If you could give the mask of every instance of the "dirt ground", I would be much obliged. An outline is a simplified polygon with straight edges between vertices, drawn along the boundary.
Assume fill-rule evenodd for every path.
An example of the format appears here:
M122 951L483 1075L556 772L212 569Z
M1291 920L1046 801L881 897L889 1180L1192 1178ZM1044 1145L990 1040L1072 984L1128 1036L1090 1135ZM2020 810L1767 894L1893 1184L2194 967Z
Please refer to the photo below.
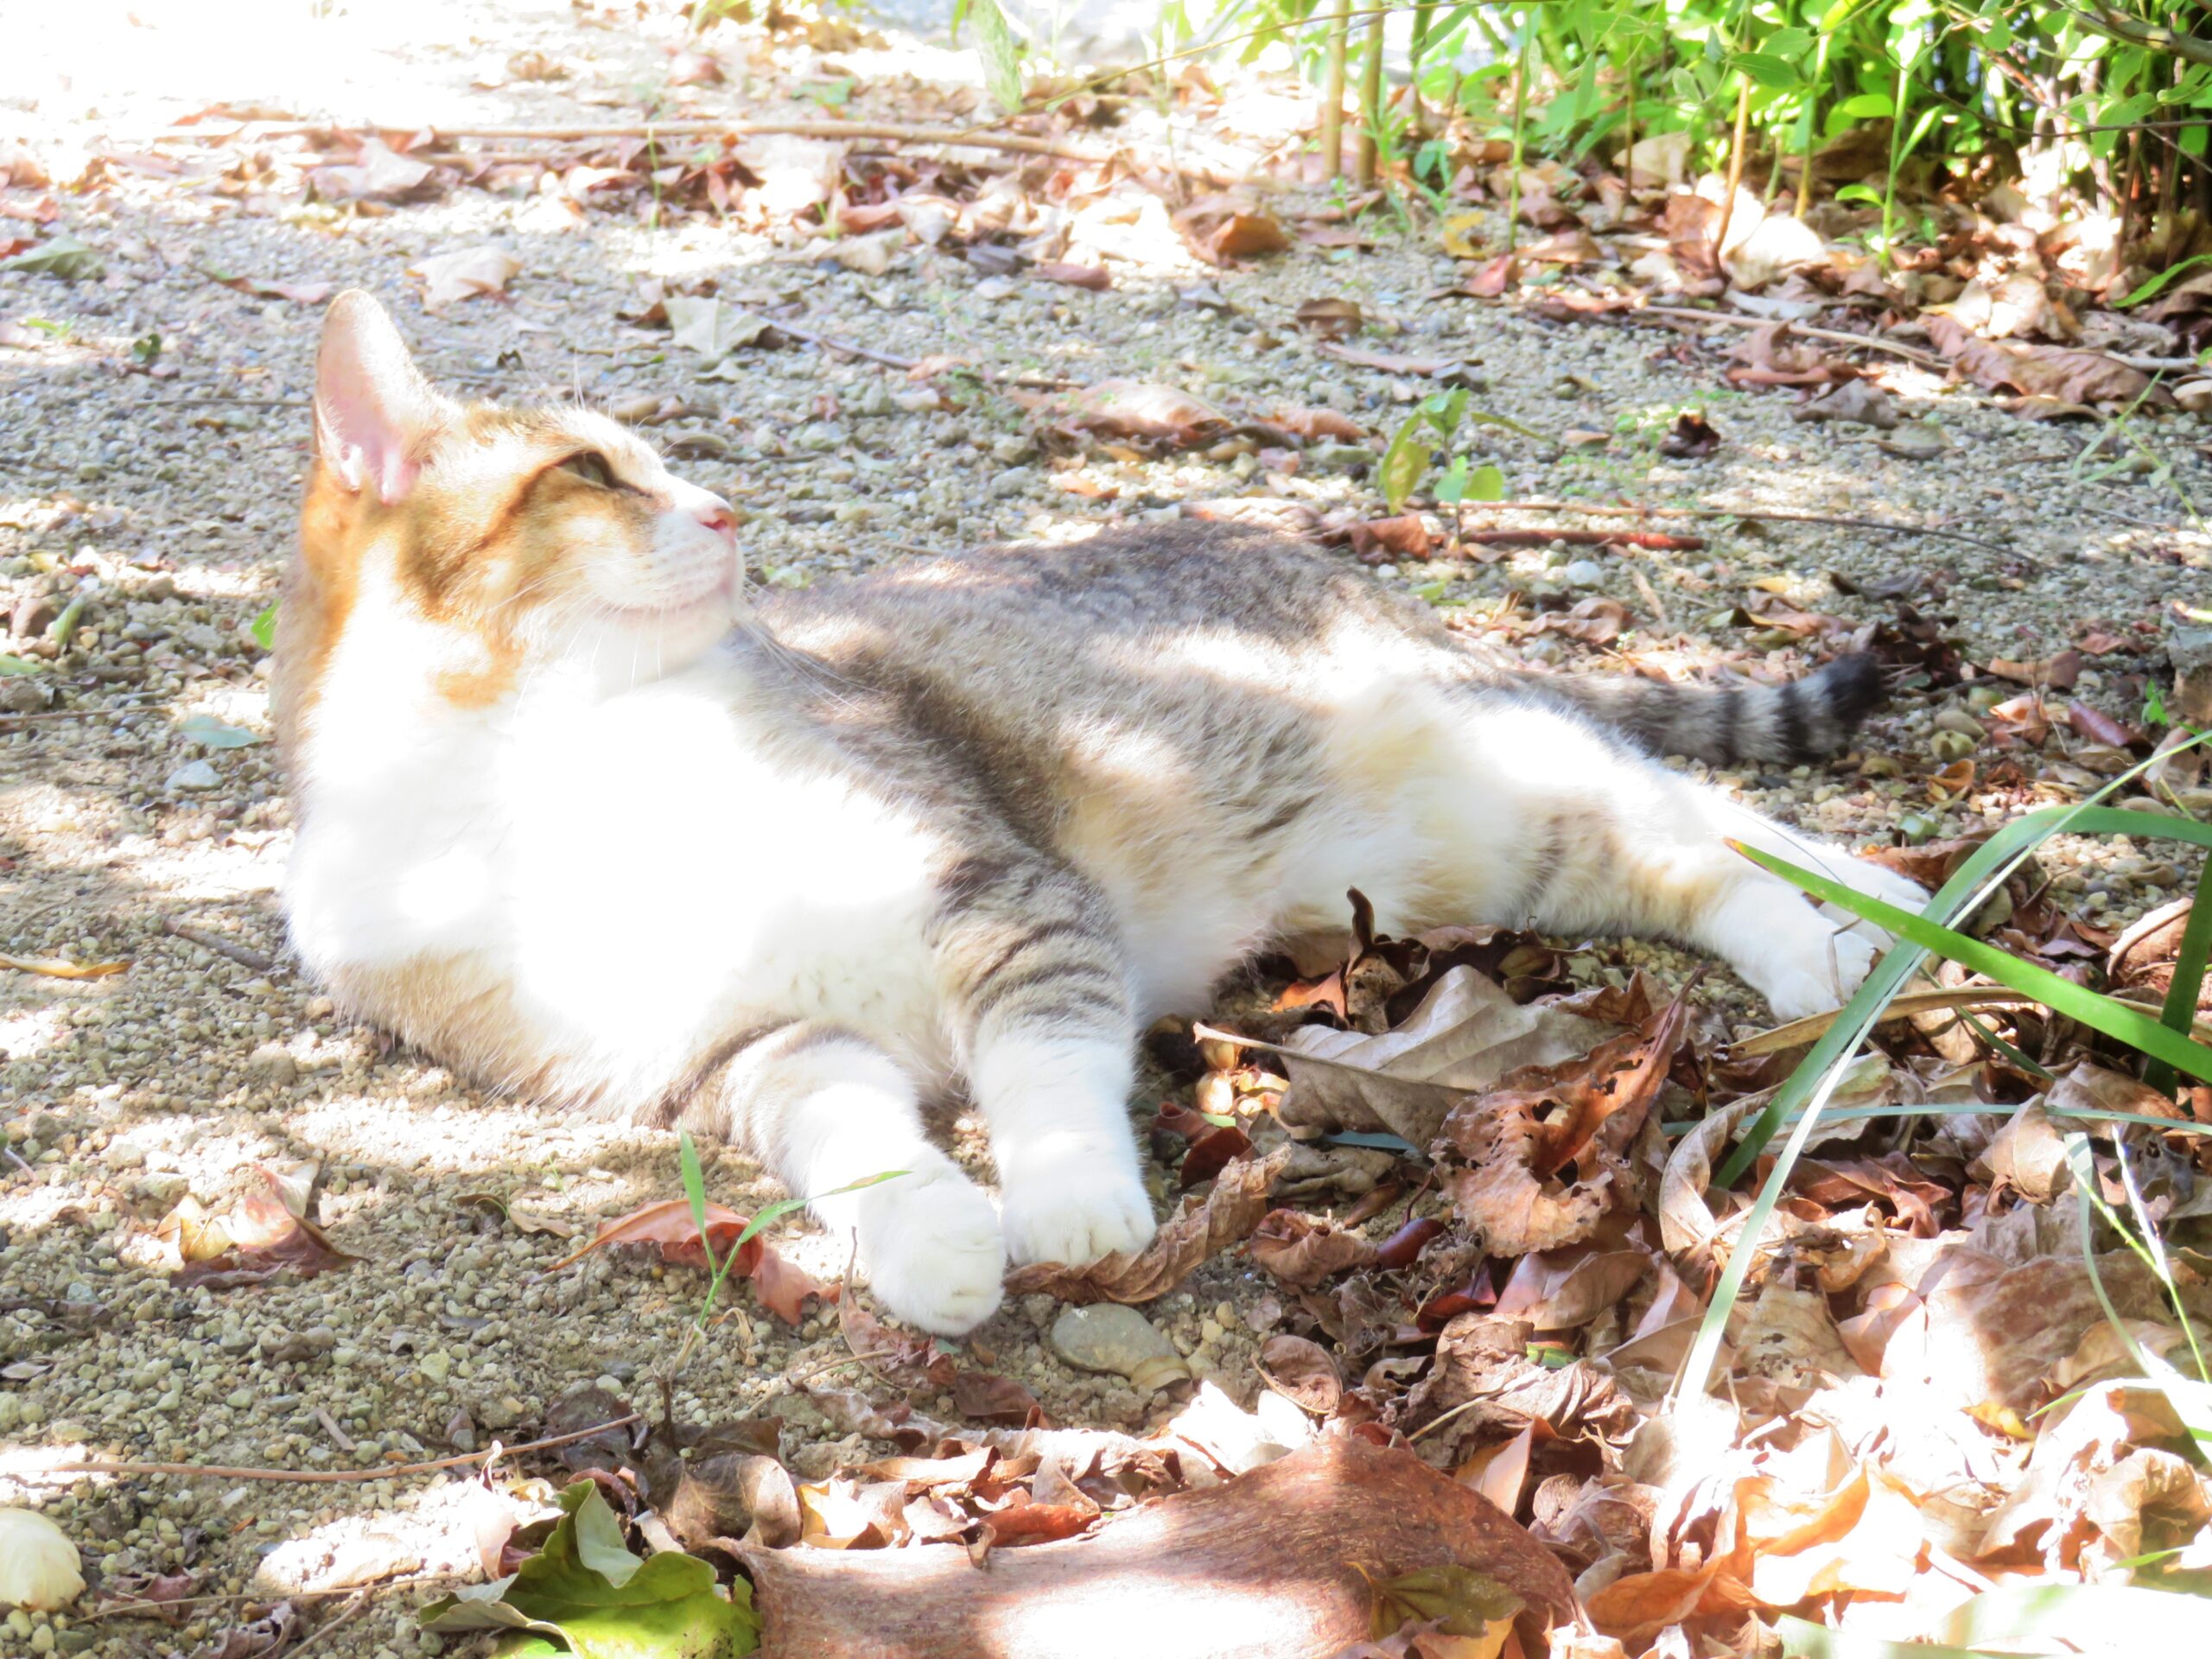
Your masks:
M68 1481L36 1471L67 1455L296 1469L366 1469L529 1436L561 1395L590 1384L638 1402L695 1302L696 1275L605 1253L546 1272L597 1220L678 1191L674 1141L485 1098L422 1056L343 1021L285 957L276 893L290 836L253 620L274 595L305 459L315 306L226 289L211 275L370 288L387 302L439 381L481 397L683 405L651 432L745 512L742 547L755 580L799 584L992 538L1053 537L1222 497L1382 511L1370 482L1319 463L1285 479L1239 448L1139 459L1048 454L1027 407L977 382L950 409L903 370L802 345L736 350L716 368L633 321L643 281L714 279L724 300L899 359L948 355L1009 374L1168 383L1242 415L1324 406L1387 435L1425 385L1329 359L1292 317L1309 298L1356 298L1375 349L1462 358L1481 408L1548 433L1580 428L1611 441L1558 450L1501 432L1491 453L1512 497L1668 501L1888 519L1961 531L1971 543L1827 525L1712 521L1694 550L1529 550L1378 571L1471 620L1611 596L1636 620L1611 646L1530 635L1532 657L1597 669L1618 651L1688 672L1731 654L1786 671L1808 658L1737 608L1758 590L1806 610L1872 621L1907 588L1975 659L2048 658L2095 626L2154 653L2164 602L2205 582L2212 542L2187 525L2211 479L2193 417L2132 423L2116 468L2080 461L2101 429L2024 422L1903 360L1879 372L1903 412L1948 441L1932 461L1889 453L1866 428L1793 422L1788 393L1737 391L1719 378L1732 336L1542 319L1431 289L1459 277L1428 229L1387 220L1373 249L1315 248L1214 270L1169 238L1130 237L1103 293L1001 274L912 241L874 256L688 213L671 223L473 187L377 214L303 213L121 164L86 194L56 193L63 226L105 256L102 276L0 273L1 575L22 649L81 592L77 632L0 716L0 951L123 969L80 981L0 970L0 1503L29 1489L111 1579L190 1568L201 1597L177 1629L73 1614L6 1620L5 1651L151 1655L213 1640L247 1592L385 1585L321 1647L331 1659L439 1651L413 1624L424 1580L475 1569L460 1476L302 1486L238 1479ZM675 16L461 2L410 13L408 35L346 16L248 62L206 39L129 41L81 86L0 105L0 138L118 149L186 109L156 73L189 44L207 60L192 92L378 124L639 122L640 88L702 114L817 110L801 88L850 77L853 115L935 108L971 63L899 35L822 48L718 35L727 81L667 91ZM1942 835L2095 780L2094 756L2031 767L2028 785L1930 794L1954 693L1908 698L1872 721L1859 753L1835 765L1724 779L1748 803L1859 847ZM741 1292L677 1396L696 1415L779 1414L795 1470L817 1476L863 1453L804 1397L807 1381L861 1385L832 1313L787 1328ZM353 1264L307 1282L178 1289L155 1225L188 1196L218 1211L276 1167L318 1166L315 1216ZM1148 1313L1231 1395L1249 1401L1268 1281L1231 1252ZM1068 1370L1040 1344L1053 1303L1014 1300L969 1344L1067 1423L1140 1427L1166 1403ZM2177 887L2183 871L2144 849L2062 842L2048 863L2094 916L2125 920ZM426 309L410 265L486 245L518 262L505 293ZM2116 717L2137 713L2144 657L2092 656L2074 695ZM1585 978L1688 969L1681 952L1599 944L1573 957ZM1695 403L1726 440L1708 459L1666 460L1653 445L1677 408ZM742 1211L776 1196L741 1154L710 1154L711 1195ZM824 1279L842 1271L833 1245L794 1218L780 1248ZM1720 975L1707 988L1726 1019L1758 1023L1764 1011ZM562 1230L530 1232L475 1196L493 1193ZM522 51L559 60L562 79L508 77Z

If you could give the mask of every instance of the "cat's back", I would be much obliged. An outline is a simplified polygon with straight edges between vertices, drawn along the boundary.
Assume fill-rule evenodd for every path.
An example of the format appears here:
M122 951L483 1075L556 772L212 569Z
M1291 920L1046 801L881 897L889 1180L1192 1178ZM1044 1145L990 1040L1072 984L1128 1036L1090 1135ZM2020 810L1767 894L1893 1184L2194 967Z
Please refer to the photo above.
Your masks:
M1393 593L1312 546L1274 531L1234 524L1186 520L1107 530L1078 543L991 548L889 567L853 582L775 594L761 604L760 622L779 641L858 678L921 677L941 684L981 673L1001 687L1026 686L1058 702L1131 679L1159 683L1168 662L1185 656L1270 664L1287 680L1319 670L1347 647L1378 640L1457 655L1452 639L1424 605Z

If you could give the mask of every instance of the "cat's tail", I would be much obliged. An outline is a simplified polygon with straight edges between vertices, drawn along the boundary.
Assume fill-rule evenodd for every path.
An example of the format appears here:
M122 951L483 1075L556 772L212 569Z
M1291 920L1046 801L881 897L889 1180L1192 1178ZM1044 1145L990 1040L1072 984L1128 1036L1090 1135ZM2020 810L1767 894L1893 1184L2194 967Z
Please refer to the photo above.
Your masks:
M1548 675L1527 683L1624 734L1656 754L1679 754L1718 764L1753 760L1797 765L1843 750L1860 720L1884 696L1878 664L1870 652L1840 656L1805 678L1777 685L1706 686L1674 684L1630 674Z

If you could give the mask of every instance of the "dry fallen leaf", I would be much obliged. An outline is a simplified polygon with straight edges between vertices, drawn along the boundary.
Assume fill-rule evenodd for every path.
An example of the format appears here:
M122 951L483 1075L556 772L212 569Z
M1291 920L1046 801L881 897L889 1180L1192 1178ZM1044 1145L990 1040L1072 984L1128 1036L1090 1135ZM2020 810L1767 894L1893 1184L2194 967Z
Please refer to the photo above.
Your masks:
M1502 1080L1496 1089L1453 1108L1441 1126L1441 1141L1458 1156L1442 1182L1459 1214L1493 1254L1514 1256L1580 1242L1590 1236L1604 1215L1636 1197L1626 1152L1643 1125L1683 1034L1688 1007L1687 988L1638 1030L1604 1044L1580 1059L1524 1068ZM1563 1185L1557 1175L1571 1164L1577 1167L1577 1179Z
M408 274L423 284L423 306L433 312L473 296L504 297L507 283L521 270L520 263L499 249L486 246L430 256L409 267Z
M1426 561L1430 556L1434 539L1420 513L1408 514L1356 523L1350 527L1350 539L1354 553L1362 563L1370 564Z
M1270 423L1307 443L1324 438L1353 444L1364 442L1367 435L1364 429L1349 416L1333 410L1321 407L1294 406L1276 409L1268 418Z
M1317 1343L1294 1335L1276 1335L1264 1342L1258 1362L1262 1376L1269 1385L1305 1410L1318 1416L1326 1416L1335 1410L1343 1393L1343 1380L1335 1359Z
M2013 390L2027 397L2052 399L2062 404L2133 404L2140 397L2154 403L2171 402L2171 395L2152 385L2149 375L2104 353L2082 349L1987 340L1976 336L1951 316L1931 315L1924 318L1929 338L1939 352L1976 384L1991 391Z
M1158 384L1113 378L1078 390L1068 398L1069 423L1100 437L1152 440L1185 448L1215 440L1228 430L1231 423L1217 408L1191 393Z
M1240 1158L1224 1167L1207 1195L1191 1195L1141 1251L1113 1253L1085 1266L1046 1262L1019 1268L1007 1275L1005 1287L1011 1296L1042 1293L1078 1304L1105 1300L1136 1304L1153 1300L1177 1286L1205 1261L1249 1236L1268 1210L1268 1192L1287 1154L1279 1152L1266 1159Z
M1373 1264L1376 1249L1359 1233L1338 1229L1329 1222L1287 1209L1276 1209L1262 1218L1247 1246L1254 1261L1280 1283L1300 1288L1310 1288L1338 1273Z
M1281 1659L1281 1655L1331 1652L1371 1633L1375 1585L1427 1568L1463 1567L1496 1580L1529 1607L1517 1625L1524 1653L1544 1651L1544 1630L1573 1618L1573 1589L1558 1560L1491 1504L1407 1452L1351 1437L1327 1437L1233 1479L1144 1505L1088 1536L1045 1548L995 1551L981 1573L963 1550L742 1549L761 1621L761 1659L841 1653L899 1654L908 1659L963 1659L980 1652L1020 1654L1024 1659L1088 1659L1105 1648L1151 1659ZM856 1495L846 1495L847 1527L860 1518ZM1161 1594L1163 1581L1191 1586L1191 1594ZM1347 1560L1346 1540L1357 1541L1358 1567Z
M1249 1045L1283 1058L1291 1085L1279 1109L1284 1122L1300 1128L1386 1129L1423 1148L1433 1139L1447 1112L1465 1096L1490 1087L1518 1067L1569 1060L1617 1028L1553 1002L1518 1005L1498 984L1471 967L1461 966L1442 974L1399 1027L1380 1036L1317 1027L1301 1027L1283 1045Z
M705 1241L691 1217L688 1199L680 1198L652 1202L602 1224L588 1243L546 1269L549 1273L560 1270L606 1245L620 1243L649 1243L659 1247L664 1261L702 1268L708 1265L708 1243L711 1243L715 1261L721 1261L746 1228L749 1220L719 1205L707 1204ZM760 1303L788 1325L801 1323L808 1300L837 1300L840 1287L823 1285L779 1255L763 1237L756 1236L740 1246L731 1274L750 1280Z
M939 1349L934 1338L925 1333L894 1332L861 1306L858 1297L847 1294L839 1300L838 1322L850 1352L861 1365L880 1380L901 1391L925 1388L935 1393L947 1389L955 1381L957 1367L951 1355Z

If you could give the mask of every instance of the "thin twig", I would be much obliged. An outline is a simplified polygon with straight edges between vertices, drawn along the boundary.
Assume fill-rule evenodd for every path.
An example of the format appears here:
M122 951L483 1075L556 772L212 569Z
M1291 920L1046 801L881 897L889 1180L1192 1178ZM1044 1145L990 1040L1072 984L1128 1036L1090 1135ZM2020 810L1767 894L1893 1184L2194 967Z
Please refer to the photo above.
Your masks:
M1793 321L1786 324L1791 332L1808 337L1889 352L1925 366L1940 369L1948 366L1944 359L1936 354L1881 338L1847 331L1826 329ZM1641 315L1744 327L1777 327L1777 320L1684 307L1644 304L1622 314L1631 320Z
M821 120L771 121L691 119L674 121L557 125L410 126L372 122L356 124L329 120L245 124L229 130L171 127L153 135L150 142L206 144L305 137L348 130L415 132L429 146L455 140L573 143L635 138L646 141L689 137L786 136L829 139L853 138L991 149L1103 164L1115 156L1026 135L995 134L960 128Z
M1609 516L1700 518L1728 518L1759 521L1816 524L1952 540L2005 555L2017 555L2017 550L1962 532L1902 522L1781 511L1709 506L1668 507L1543 500L1462 503L1463 509L1492 512L1544 512Z
M644 1421L642 1414L634 1413L581 1430L511 1446L495 1444L486 1452L381 1469L346 1471L296 1471L233 1466L162 1463L86 1461L51 1465L41 1469L18 1471L17 1478L29 1479L59 1474L90 1474L116 1476L155 1476L321 1484L359 1483L441 1471L451 1468L486 1466L495 1459L562 1446Z
M388 1580L367 1586L349 1586L280 1591L254 1590L209 1593L162 1599L119 1596L80 1616L86 1622L118 1618L160 1617L168 1610L189 1606L320 1599L363 1593L379 1593L435 1585L449 1585L468 1580L470 1573L442 1573Z
M317 1627L290 1649L288 1659L297 1659L355 1618L371 1605L373 1586L362 1586L358 1589L357 1599Z
M169 918L164 918L162 925L162 931L189 944L211 950L256 972L268 973L275 968L275 959L262 952Z
M1547 527L1502 529L1462 532L1460 539L1470 545L1500 547L1530 546L1554 544L1592 546L1632 546L1661 550L1686 551L1703 550L1707 543L1700 537L1629 531L1606 531Z
M855 357L885 366L911 372L920 366L919 360L880 352L810 331L785 321L772 320L769 326L778 332L820 348ZM972 372L988 381L1031 389L1061 390L1073 384L1065 378L1025 375L1010 375L988 368L977 368Z

